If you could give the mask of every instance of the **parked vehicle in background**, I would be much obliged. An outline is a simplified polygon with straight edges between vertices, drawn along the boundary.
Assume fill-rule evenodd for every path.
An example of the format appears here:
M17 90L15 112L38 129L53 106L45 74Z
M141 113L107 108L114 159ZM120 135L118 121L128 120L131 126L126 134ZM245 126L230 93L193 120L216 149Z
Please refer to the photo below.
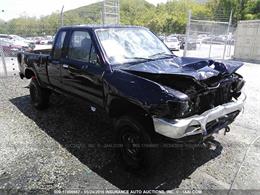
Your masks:
M209 37L203 40L203 43L208 44L224 44L225 42L226 41L224 36L212 36L210 37Z
M37 44L44 45L48 45L53 43L53 36L46 36L42 37L39 37L36 43Z
M196 41L198 44L202 44L204 40L208 38L208 35L206 34L200 34L196 37Z
M35 44L40 44L40 41L44 38L37 36L39 37L34 37Z
M49 41L48 39L43 39L41 40L40 40L39 44L43 45L47 45Z
M9 35L5 34L0 34L0 40L11 40L13 38Z
M196 50L197 46L197 41L194 39L188 39L187 50ZM182 41L181 39L180 45L180 49L185 49L186 40L185 37Z
M13 41L14 45L18 45L23 47L26 48L27 47L28 49L29 45L30 42L28 41L24 38L17 35L8 35L10 36L12 41Z
M162 41L164 41L166 37L167 36L161 35L159 35L158 38Z
M127 167L138 170L143 169L152 170L160 159L160 149L152 146L159 141L165 143L203 143L209 139L212 139L212 135L224 128L227 133L229 130L228 125L232 123L243 108L245 98L239 98L244 84L243 77L236 72L244 63L229 61L215 61L211 59L206 59L175 56L155 35L146 28L133 26L101 26L82 26L62 27L56 35L52 50L38 50L30 52L23 52L18 54L18 59L21 78L31 79L30 87L30 95L33 106L38 109L44 109L48 107L49 97L52 92L78 97L90 103L92 107L104 110L114 121L114 125L117 150L121 159Z
M35 37L26 37L27 42L31 44L36 44L36 40Z
M23 50L27 50L32 47L32 46L29 41L17 35L10 35L4 34L0 34L0 40L2 40L6 42L5 45L9 44L11 46L9 47L16 48L22 48Z
M5 57L11 57L16 56L19 51L23 51L23 47L18 45L14 45L12 41L8 40L2 40L4 39L0 40L0 47L2 47L4 54Z
M180 50L180 43L177 37L173 36L169 36L165 38L164 41L164 42L169 49L172 50Z
M217 44L221 45L222 44L229 44L233 45L234 43L234 37L231 35L220 35L216 36L212 36L207 38L202 41L202 43L209 44Z

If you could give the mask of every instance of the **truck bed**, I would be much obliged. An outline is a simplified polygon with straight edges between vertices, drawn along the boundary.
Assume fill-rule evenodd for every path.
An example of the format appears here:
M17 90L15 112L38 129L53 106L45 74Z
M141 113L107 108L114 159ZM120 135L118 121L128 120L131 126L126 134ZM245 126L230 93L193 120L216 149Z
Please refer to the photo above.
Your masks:
M27 79L30 75L31 70L35 75L37 74L41 81L48 83L48 73L47 69L48 61L51 51L50 49L45 49L43 50L35 50L28 52L24 52L18 53L18 61L20 73L20 77L22 78L26 77Z

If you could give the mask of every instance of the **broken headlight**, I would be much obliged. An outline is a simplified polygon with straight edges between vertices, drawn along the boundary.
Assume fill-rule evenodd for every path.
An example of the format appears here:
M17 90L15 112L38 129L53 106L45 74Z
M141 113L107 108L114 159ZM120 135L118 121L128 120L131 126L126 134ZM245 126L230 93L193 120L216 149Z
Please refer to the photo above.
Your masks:
M241 91L245 83L245 81L241 78L240 78L234 83L233 83L232 87L231 92L233 96L233 97L237 98L241 95Z
M186 117L191 113L192 109L192 103L187 95L182 92L170 88L166 86L163 86L168 95L169 95L173 98L172 99L167 101L168 109L169 107L169 112L168 117L177 119L178 118L182 118Z
M174 119L188 117L192 111L192 103L190 101L186 100L184 101L169 101L168 104L170 112L171 118L176 118Z

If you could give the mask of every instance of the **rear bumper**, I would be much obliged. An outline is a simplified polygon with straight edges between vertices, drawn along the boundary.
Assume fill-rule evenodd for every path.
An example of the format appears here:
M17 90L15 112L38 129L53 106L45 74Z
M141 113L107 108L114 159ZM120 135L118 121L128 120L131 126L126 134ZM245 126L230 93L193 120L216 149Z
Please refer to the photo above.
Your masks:
M195 115L187 118L181 119L175 119L171 120L162 118L153 117L153 120L155 131L160 134L169 138L177 139L181 139L192 136L197 135L207 136L226 127L228 125L233 122L233 121L238 114L243 108L246 97L244 93L238 100L221 105L206 111L200 115Z
M180 50L180 46L172 46L167 48L171 49L169 50Z
M166 42L166 46L171 50L179 50L180 49L180 45L175 44L177 45L171 44L167 44Z

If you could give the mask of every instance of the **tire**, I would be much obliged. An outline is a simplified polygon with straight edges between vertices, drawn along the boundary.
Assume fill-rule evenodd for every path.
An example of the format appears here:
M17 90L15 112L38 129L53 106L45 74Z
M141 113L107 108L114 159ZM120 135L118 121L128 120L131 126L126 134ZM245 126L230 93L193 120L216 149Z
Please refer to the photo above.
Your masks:
M161 153L158 147L146 147L148 146L152 146L152 137L145 128L138 120L131 116L123 116L118 119L115 123L116 137L116 143L120 146L117 150L118 155L119 159L126 169L133 171L142 171L138 173L145 173L145 175L150 174L156 167L160 158Z
M48 89L40 87L40 86L36 78L34 76L31 80L30 85L29 87L30 91L31 102L34 107L39 110L41 110L46 109L49 105L49 101L50 91Z

